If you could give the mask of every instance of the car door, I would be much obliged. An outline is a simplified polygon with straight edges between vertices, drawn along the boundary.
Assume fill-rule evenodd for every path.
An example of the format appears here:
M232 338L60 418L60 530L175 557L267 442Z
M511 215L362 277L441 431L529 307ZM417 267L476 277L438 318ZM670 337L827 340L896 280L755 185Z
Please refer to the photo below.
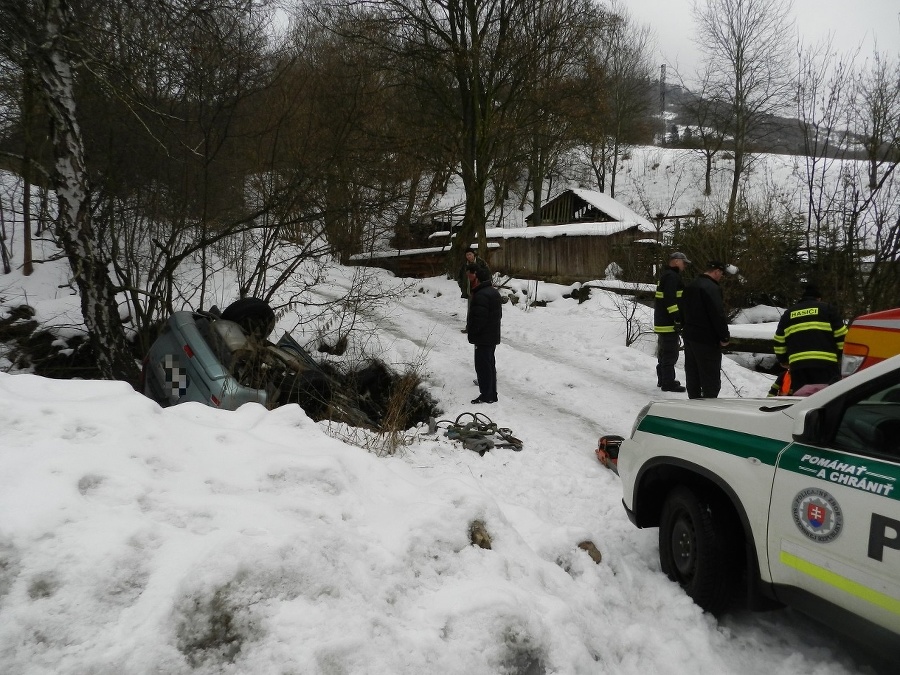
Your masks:
M770 507L767 543L771 576L779 599L790 604L816 605L815 598L824 599L823 613L833 605L900 634L900 375L897 371L852 390L824 409L822 441L814 445L796 442L787 447L778 458Z

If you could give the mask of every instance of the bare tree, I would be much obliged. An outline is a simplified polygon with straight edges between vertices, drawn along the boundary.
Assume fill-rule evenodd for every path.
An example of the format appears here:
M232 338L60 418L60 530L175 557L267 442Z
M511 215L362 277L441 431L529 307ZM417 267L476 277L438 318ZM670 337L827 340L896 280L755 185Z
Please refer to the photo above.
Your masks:
M650 85L653 69L650 59L651 36L649 26L637 24L621 2L614 1L611 10L617 17L603 37L605 71L606 75L603 94L607 104L603 108L607 113L605 131L609 140L606 145L608 152L603 162L609 167L609 195L614 198L618 159L627 145L649 132L649 114L653 104Z
M818 282L850 317L863 312L895 306L900 289L900 275L896 263L900 250L900 189L895 168L900 157L900 93L900 63L877 52L861 67L857 66L858 53L841 55L825 45L802 51L797 86L797 115L804 133L803 163L805 228L803 247L809 261L802 273Z
M862 135L869 175L868 186L869 190L877 190L887 174L884 169L889 165L895 166L900 150L900 61L896 57L892 59L877 51L873 54L870 67L861 73L859 79L859 92L858 111L861 115L861 127L859 131Z
M854 77L853 56L841 57L827 42L810 49L801 49L799 56L799 70L796 82L796 114L803 136L802 156L806 197L806 236L805 247L807 251L817 249L827 227L828 220L833 212L839 184L833 178L841 163L849 156L850 132Z
M697 150L703 156L705 164L704 181L704 195L708 196L712 195L712 170L715 159L724 146L728 124L727 109L715 95L711 82L711 75L708 64L705 70L697 73L697 80L689 101L685 106L685 112L695 125L693 134L699 146Z
M349 1L343 2L344 14L328 23L379 50L379 61L397 84L403 86L418 103L423 113L422 121L441 129L450 154L455 157L466 195L465 211L448 260L451 264L462 256L460 251L476 239L482 251L486 251L487 204L491 185L505 185L515 164L521 161L531 123L535 120L535 106L526 107L525 102L536 100L532 93L539 88L538 67L550 68L559 55L550 56L564 46L569 53L581 49L576 42L567 42L563 36L578 37L573 31L581 17L594 8L583 0L521 0L449 0L445 2L406 0L375 0L363 5Z
M622 2L613 2L610 8L610 16L597 42L596 65L592 75L598 79L597 98L592 107L593 114L587 118L588 124L582 127L580 137L585 145L587 158L599 189L614 197L618 160L629 144L638 142L652 136L651 112L653 105L651 82L653 68L650 58L651 35L649 27L635 22Z
M726 218L728 225L734 222L741 180L750 159L750 143L763 127L768 117L785 109L791 93L791 46L793 42L793 22L789 19L792 3L781 0L701 0L692 8L697 27L696 43L702 54L705 71L709 76L712 99L727 109L727 131L731 137L734 160L734 168Z
M158 321L171 311L179 292L177 275L184 262L197 260L202 271L188 286L191 303L203 307L209 299L208 274L220 262L209 259L215 242L255 229L259 213L275 208L270 200L263 206L246 203L246 177L261 169L250 151L264 134L266 117L252 109L252 103L271 82L274 65L263 58L265 15L255 5L227 0L148 4L118 0L94 4L93 14L81 16L83 62L77 94L93 183L93 219L121 292L125 293L129 314L138 333L142 353Z
M653 328L652 323L648 323L644 312L639 311L639 304L635 297L609 291L604 291L619 318L624 319L625 329L625 346L631 346L644 335L653 334Z
M40 3L31 2L12 7L7 3L0 5L0 42L14 44L24 39L26 43L25 59L41 82L40 93L51 122L51 129L56 160L54 178L58 200L57 235L70 262L74 278L80 293L82 310L91 342L96 352L100 371L107 377L136 382L138 371L127 340L115 297L115 288L109 277L109 260L92 219L90 182L84 156L84 144L75 96L75 68L80 58L77 51L81 42L74 8L61 0L49 0Z
M320 185L318 202L324 217L326 235L342 263L349 262L350 256L393 241L396 227L400 240L406 239L410 221L417 208L434 200L441 188L450 161L439 139L441 128L425 123L419 99L387 73L380 59L384 54L366 40L351 41L343 33L326 30L304 16L304 30L295 31L295 61L289 77L305 95L295 120L297 128L287 131L296 137L309 139L308 152L322 164L318 167L308 158L298 155L294 160L315 169Z
M507 137L518 109L518 102L529 82L521 68L515 69L516 62L521 63L521 27L528 20L532 5L522 0L500 3L489 0L450 0L445 3L408 0L384 0L371 3L375 23L383 28L377 45L385 55L383 59L409 87L432 101L432 118L447 130L446 142L457 143L454 154L460 158L459 169L466 195L464 216L448 260L455 261L476 237L482 250L486 250L486 199L489 182L500 168L496 151L498 147L508 147Z
M603 81L596 64L597 54L603 41L617 19L589 3L575 3L578 11L573 11L566 0L538 3L535 11L539 13L531 29L545 35L545 45L533 54L533 85L523 104L521 127L528 135L527 165L532 205L532 225L540 225L545 180L555 169L564 153L573 147L580 130L591 127L596 119L597 102L602 93Z
M22 233L23 237L23 275L30 276L33 272L32 227L31 208L32 194L32 153L34 145L30 121L33 117L32 112L35 106L36 85L34 75L31 68L26 67L22 79L22 118L26 123L22 124L23 134L23 150L22 167L23 189L22 205L23 223Z
M0 163L20 175L24 183L21 202L23 225L21 232L22 248L21 270L26 277L33 272L32 238L34 233L32 207L35 187L43 197L48 188L49 170L53 163L47 139L48 118L43 109L39 91L39 83L32 68L25 58L26 41L20 37L0 50L0 136L3 140L3 145L0 149Z
M854 271L861 276L861 292L857 295L870 305L861 309L894 307L900 290L900 269L897 262L900 257L900 181L896 170L900 157L900 57L890 57L876 50L865 68L861 69L857 78L857 90L852 117L861 136L865 155L865 169L849 180L845 175L843 184L847 190L845 229L853 237L845 237L858 246L853 257L857 265L863 261L863 253L871 257L864 271L858 267Z
M208 247L224 238L256 227L259 211L245 204L245 178L261 169L248 161L250 147L262 135L247 102L270 81L261 53L266 40L255 3L228 0L148 4L119 0L91 3L53 1L0 4L0 35L5 57L38 75L37 91L51 120L56 158L55 178L59 209L56 232L72 267L91 344L105 376L136 382L138 371L122 321L116 295L126 291L131 316L140 332L170 310L175 292L174 275L180 264L196 255L205 269ZM266 210L283 209L293 196L280 193L264 205ZM197 279L202 304L207 274Z

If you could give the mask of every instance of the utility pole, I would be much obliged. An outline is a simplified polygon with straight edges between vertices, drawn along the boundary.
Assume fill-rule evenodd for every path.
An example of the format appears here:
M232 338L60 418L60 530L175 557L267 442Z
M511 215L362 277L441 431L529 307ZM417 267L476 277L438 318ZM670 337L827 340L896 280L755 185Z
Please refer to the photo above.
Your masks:
M666 124L665 111L666 65L662 64L660 67L660 85L659 89L660 103L661 135L659 145L666 145Z

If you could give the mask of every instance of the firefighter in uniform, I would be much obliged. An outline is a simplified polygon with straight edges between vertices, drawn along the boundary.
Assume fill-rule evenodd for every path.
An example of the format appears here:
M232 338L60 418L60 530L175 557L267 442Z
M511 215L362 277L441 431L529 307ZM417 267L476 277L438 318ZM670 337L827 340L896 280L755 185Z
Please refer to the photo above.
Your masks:
M657 386L664 391L677 392L684 392L685 388L675 378L675 367L679 353L679 334L682 322L682 311L681 307L684 284L681 278L681 274L690 262L682 251L670 253L668 266L662 273L655 292L654 315L654 330L658 338L657 352L658 364L656 368L657 374Z
M821 301L821 295L816 285L810 284L805 287L801 300L785 311L780 320L774 338L774 351L781 365L790 370L792 392L808 384L830 384L840 379L840 360L848 328L832 306Z

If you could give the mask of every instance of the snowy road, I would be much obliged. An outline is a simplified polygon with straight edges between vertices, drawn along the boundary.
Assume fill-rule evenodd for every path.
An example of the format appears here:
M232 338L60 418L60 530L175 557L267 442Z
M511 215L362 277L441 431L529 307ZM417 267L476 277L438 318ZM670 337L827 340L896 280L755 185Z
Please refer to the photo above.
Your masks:
M705 631L711 659L726 672L772 672L846 673L875 668L867 654L791 609L762 614L738 613L718 622L701 612L658 571L655 530L639 531L628 522L621 504L621 485L616 475L600 466L592 452L601 433L628 434L637 411L651 398L684 396L661 393L655 386L655 362L651 347L625 348L621 317L600 297L582 305L563 299L538 309L504 304L503 341L497 350L499 403L488 406L471 406L467 400L475 396L472 349L459 329L464 324L465 301L459 298L452 280L430 279L413 285L395 308L373 318L388 351L394 349L404 363L416 349L427 351L427 380L445 410L443 418L452 420L464 412L481 412L525 441L524 451L495 450L481 457L441 438L427 438L409 448L404 459L432 477L452 472L475 478L497 500L509 521L536 552L550 557L562 538L594 540L605 556L598 595L587 619L609 634L609 647L628 653L628 630L604 625L604 602L632 604L643 638L669 644L691 623L691 631ZM770 380L726 360L722 396L765 395ZM648 611L656 617L651 626L641 624ZM660 672L674 672L659 663Z

